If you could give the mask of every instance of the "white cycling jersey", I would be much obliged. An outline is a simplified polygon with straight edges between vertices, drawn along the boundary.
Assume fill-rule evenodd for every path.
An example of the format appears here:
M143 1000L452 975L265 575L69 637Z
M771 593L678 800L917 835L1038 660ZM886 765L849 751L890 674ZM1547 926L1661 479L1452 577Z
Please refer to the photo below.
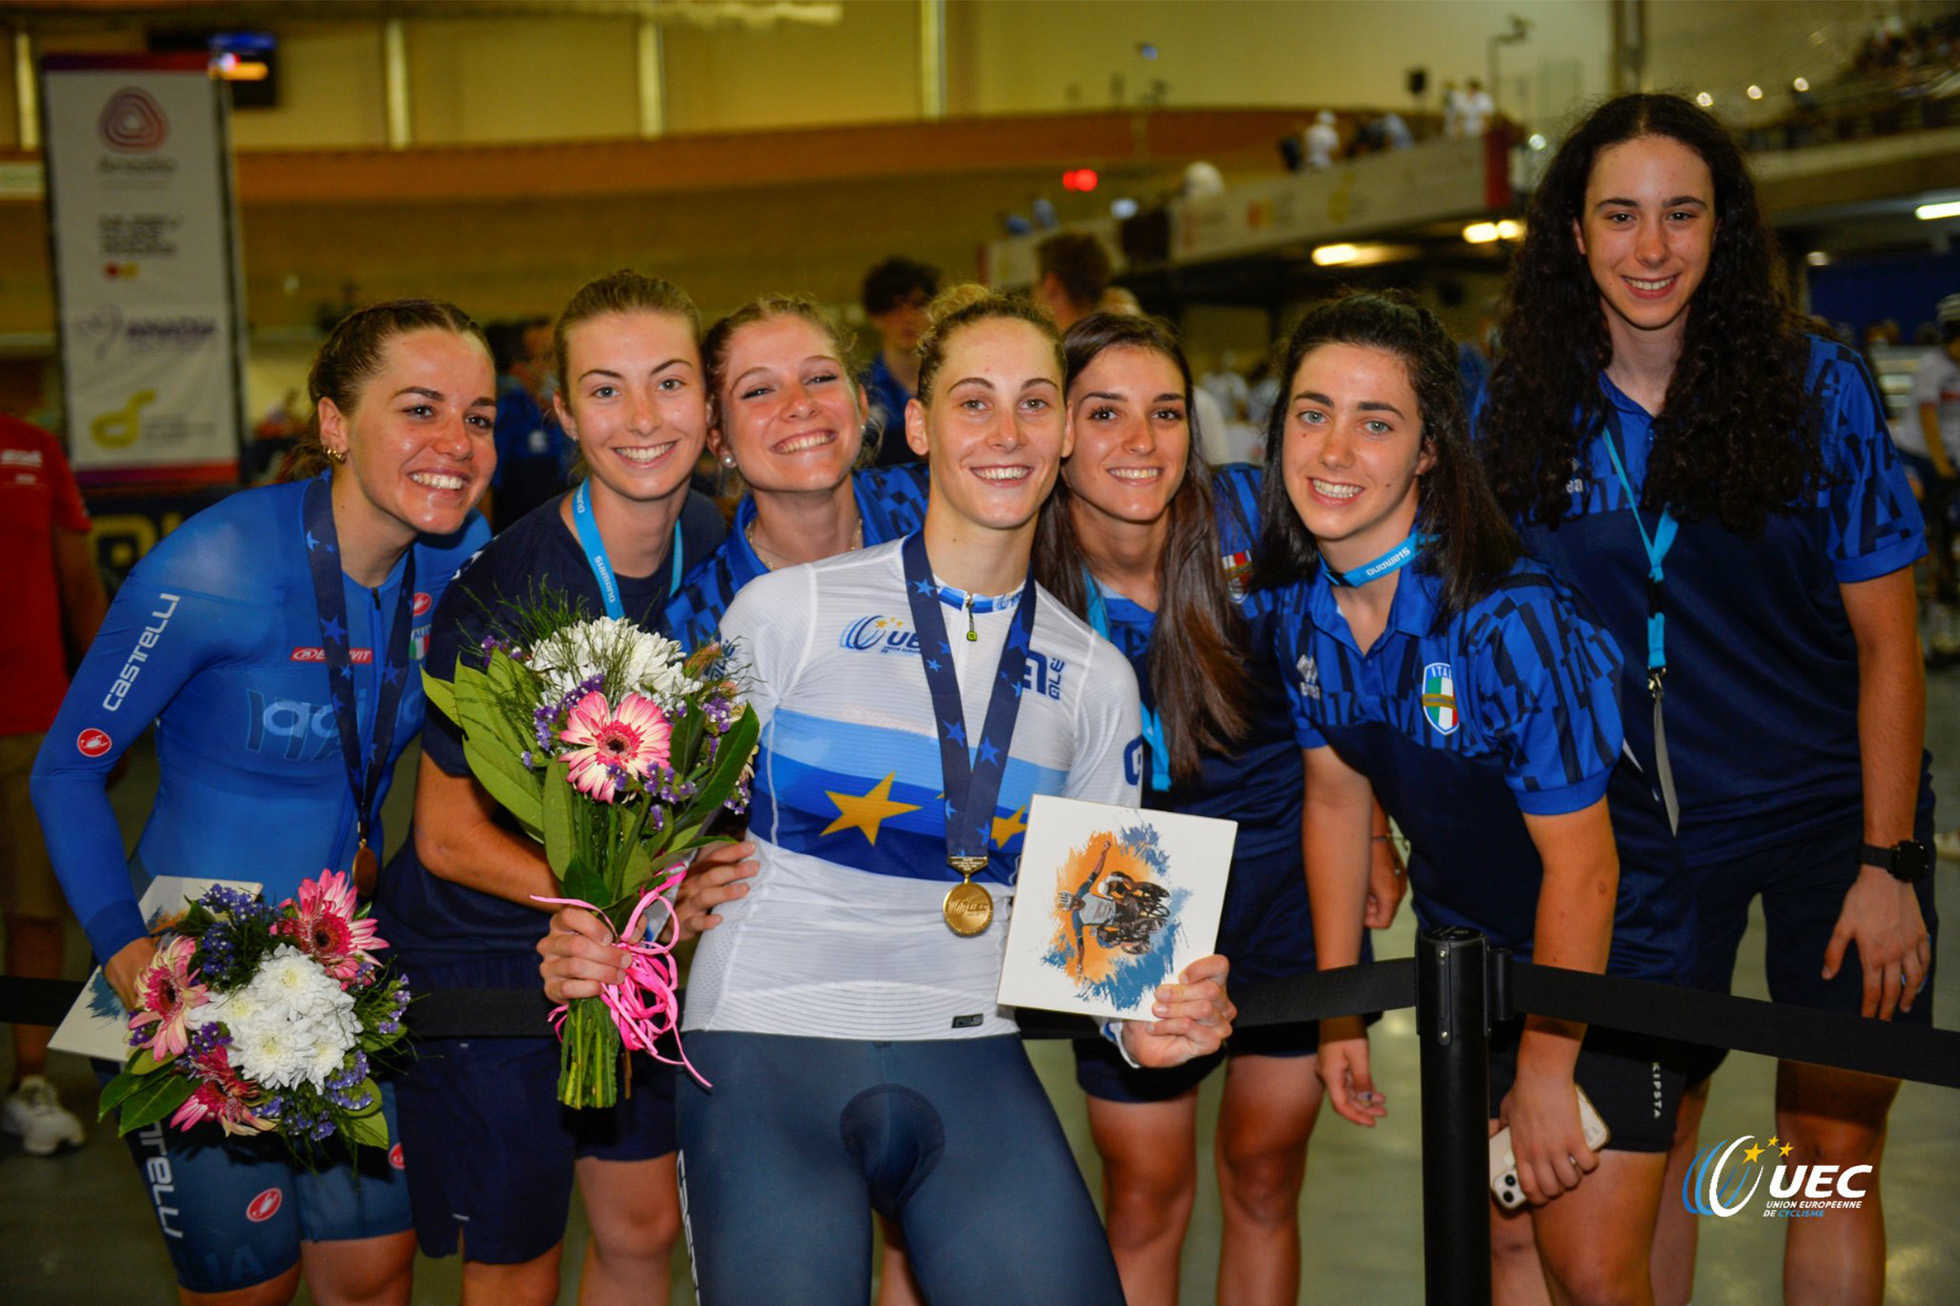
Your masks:
M868 1040L920 1040L1012 1034L1016 1026L994 1001L1029 802L1040 793L1132 806L1139 802L1140 724L1136 676L1120 653L1045 591L1039 596L1016 722L993 824L990 867L974 879L995 897L994 923L979 937L959 937L945 924L941 900L960 877L947 866L941 756L922 656L950 657L961 687L967 729L977 737L1020 592L972 601L970 641L966 593L940 588L948 644L926 649L911 617L899 542L761 576L738 593L721 622L722 635L748 664L761 728L750 829L760 865L746 896L717 909L723 923L703 937L690 973L684 1028Z

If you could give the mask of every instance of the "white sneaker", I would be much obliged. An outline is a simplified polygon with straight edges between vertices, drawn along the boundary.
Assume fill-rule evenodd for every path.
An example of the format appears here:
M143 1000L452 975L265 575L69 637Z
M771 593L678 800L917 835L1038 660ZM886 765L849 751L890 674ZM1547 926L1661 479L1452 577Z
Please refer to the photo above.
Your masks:
M39 1156L51 1155L64 1145L80 1147L86 1140L86 1131L81 1121L72 1113L62 1108L55 1087L40 1075L23 1077L17 1088L0 1103L0 1129L21 1137L24 1151Z

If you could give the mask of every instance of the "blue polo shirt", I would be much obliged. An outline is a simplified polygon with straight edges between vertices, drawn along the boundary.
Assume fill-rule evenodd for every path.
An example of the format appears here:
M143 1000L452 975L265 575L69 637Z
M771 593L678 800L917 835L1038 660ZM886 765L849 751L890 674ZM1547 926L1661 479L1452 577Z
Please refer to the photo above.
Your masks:
M1259 532L1260 469L1236 463L1218 468L1212 481L1221 566L1250 633L1244 647L1252 693L1248 708L1248 733L1232 753L1204 752L1197 776L1174 780L1168 792L1145 785L1145 806L1238 821L1231 876L1220 925L1218 950L1232 958L1234 982L1313 969L1313 941L1306 909L1300 838L1303 791L1302 761L1288 713L1285 669L1273 652L1279 605L1273 592L1243 588ZM1154 710L1157 704L1149 676L1148 655L1157 614L1117 594L1103 591L1109 638L1136 672L1143 705Z
M690 651L719 639L719 620L735 596L746 584L769 571L749 542L746 534L757 513L752 497L745 495L738 505L731 530L718 549L685 574L681 587L664 611L663 624L668 634ZM902 538L922 526L928 494L926 465L921 462L901 466L868 468L853 474L853 491L863 525L865 548Z
M1409 876L1420 923L1474 927L1527 960L1531 956L1541 865L1522 816L1576 812L1607 796L1622 868L1608 973L1667 981L1677 977L1688 953L1693 917L1680 855L1669 837L1657 794L1624 749L1617 700L1622 657L1611 636L1588 619L1569 590L1543 568L1524 558L1484 598L1438 627L1439 579L1412 566L1401 573L1384 633L1365 653L1357 646L1322 568L1308 581L1281 593L1277 653L1292 670L1288 681L1296 738L1301 748L1333 747L1345 763L1369 778L1377 797L1411 841Z
M1926 553L1921 516L1888 436L1882 402L1856 351L1813 338L1805 382L1820 408L1825 483L1803 503L1775 514L1754 537L1736 536L1717 521L1683 522L1664 562L1666 735L1681 809L1680 839L1690 864L1711 864L1862 821L1863 785L1857 729L1858 659L1840 588L1906 568ZM1644 655L1649 604L1646 554L1603 436L1612 430L1636 492L1645 486L1654 419L1602 375L1608 421L1582 445L1567 515L1555 529L1525 524L1526 547L1582 593L1623 649L1642 651L1625 662L1620 692L1630 740L1640 757L1652 753L1652 715ZM1650 534L1658 514L1641 513Z

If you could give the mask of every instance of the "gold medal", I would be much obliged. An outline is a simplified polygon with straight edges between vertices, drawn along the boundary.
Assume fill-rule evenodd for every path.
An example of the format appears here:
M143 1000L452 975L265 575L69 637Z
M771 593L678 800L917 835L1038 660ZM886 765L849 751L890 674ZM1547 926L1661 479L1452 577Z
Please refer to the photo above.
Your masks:
M993 917L993 904L991 895L986 889L967 880L949 889L943 901L942 912L948 926L954 933L963 937L976 936L986 931Z

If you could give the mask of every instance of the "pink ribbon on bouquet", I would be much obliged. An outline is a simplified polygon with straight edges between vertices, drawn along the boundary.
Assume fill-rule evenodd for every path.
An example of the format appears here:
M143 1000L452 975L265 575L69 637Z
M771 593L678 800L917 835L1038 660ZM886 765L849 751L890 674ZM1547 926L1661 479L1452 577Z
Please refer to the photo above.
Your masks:
M677 1029L679 1014L677 969L671 955L673 945L655 939L635 941L645 913L657 902L673 919L674 909L664 896L684 878L686 866L677 864L643 894L613 947L628 955L624 980L602 986L600 994L628 1050L644 1052L662 1063L685 1068L704 1087L712 1087L680 1050L679 1060L667 1058L656 1048L659 1037ZM602 909L582 899L533 896L533 900L549 905L579 907L603 918ZM554 1028L560 1035L570 1004L560 1004L548 1014Z

